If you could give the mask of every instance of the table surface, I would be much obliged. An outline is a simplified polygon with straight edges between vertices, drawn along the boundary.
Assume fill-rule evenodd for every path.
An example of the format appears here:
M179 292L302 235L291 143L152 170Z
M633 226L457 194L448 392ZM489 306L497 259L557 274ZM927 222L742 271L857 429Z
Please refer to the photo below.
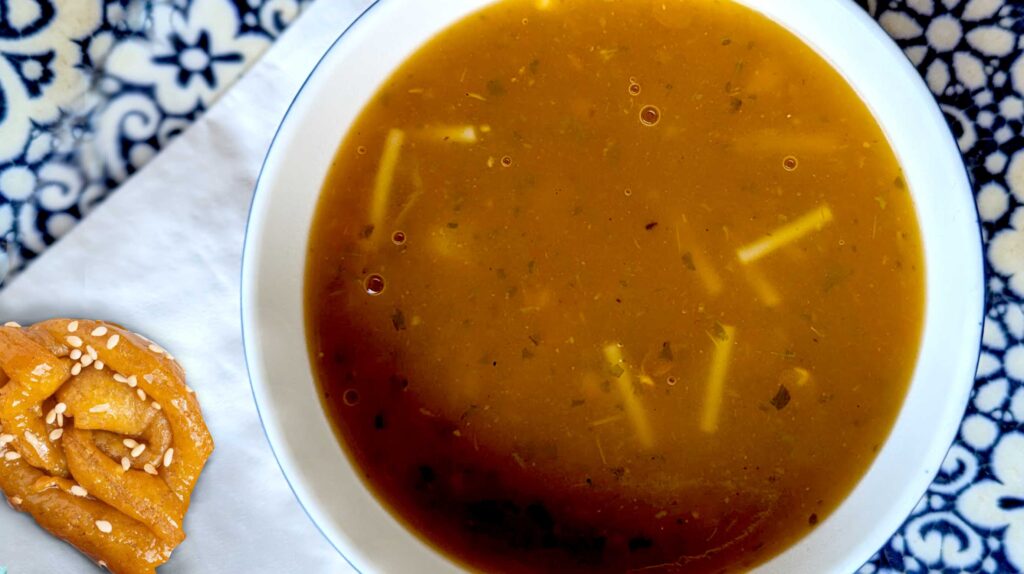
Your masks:
M0 0L0 213L0 282L30 264L207 110L272 43L312 0ZM1024 572L1024 0L858 0L905 51L939 101L971 172L986 245L989 297L982 351L974 391L958 436L938 476L905 524L860 572Z

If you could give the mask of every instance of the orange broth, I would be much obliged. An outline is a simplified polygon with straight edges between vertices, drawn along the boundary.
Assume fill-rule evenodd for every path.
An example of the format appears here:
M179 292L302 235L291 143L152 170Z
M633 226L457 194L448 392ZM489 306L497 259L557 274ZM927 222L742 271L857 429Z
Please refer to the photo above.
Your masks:
M486 8L441 33L406 61L379 90L342 143L323 189L309 243L306 295L309 346L326 407L345 448L382 504L419 536L471 570L507 572L715 572L745 570L783 551L832 513L866 471L898 415L915 363L923 319L923 255L914 207L893 152L869 111L842 77L800 40L759 14L731 2L708 0L508 0Z

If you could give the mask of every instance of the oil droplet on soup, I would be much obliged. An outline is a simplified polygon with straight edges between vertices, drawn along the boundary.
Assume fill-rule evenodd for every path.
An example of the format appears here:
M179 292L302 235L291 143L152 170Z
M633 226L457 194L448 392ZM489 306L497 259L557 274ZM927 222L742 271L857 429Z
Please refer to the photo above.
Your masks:
M341 145L318 205L307 262L306 305L311 360L341 443L382 503L416 534L470 569L507 572L737 571L775 556L821 523L851 491L885 441L905 395L920 339L924 291L922 250L912 202L893 153L864 104L829 65L779 26L732 2L637 0L628 2L507 0L453 26L418 51L379 89Z
M657 107L652 105L645 105L640 112L640 118L642 123L647 126L654 126L660 121L661 113Z
M367 277L365 281L365 292L372 296L380 295L384 291L385 285L384 278L378 274L372 274Z

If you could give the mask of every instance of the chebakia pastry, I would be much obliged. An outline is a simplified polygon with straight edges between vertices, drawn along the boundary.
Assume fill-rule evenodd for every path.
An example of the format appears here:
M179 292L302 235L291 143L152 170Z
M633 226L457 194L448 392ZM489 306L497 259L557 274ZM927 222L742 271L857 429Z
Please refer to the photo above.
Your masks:
M193 392L185 383L183 370L165 350L145 338L113 324L96 321L56 319L23 328L12 322L0 327L0 488L13 508L31 514L44 529L70 543L104 567L118 574L153 573L185 538L182 525L196 481L214 446Z

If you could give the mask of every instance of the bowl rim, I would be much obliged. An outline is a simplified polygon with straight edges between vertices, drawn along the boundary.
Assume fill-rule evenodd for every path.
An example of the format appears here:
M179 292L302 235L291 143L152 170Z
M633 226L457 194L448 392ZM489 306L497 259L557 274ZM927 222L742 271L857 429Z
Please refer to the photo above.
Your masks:
M254 369L250 354L250 341L252 337L248 335L247 306L247 270L251 270L252 266L247 264L250 257L250 231L253 227L254 215L261 186L272 153L286 123L297 103L314 76L334 49L339 45L351 30L362 22L383 0L372 0L338 35L321 55L295 92L274 132L257 174L246 218L241 257L239 299L240 303L239 312L241 327L243 355L251 393L264 438L269 446L274 460L290 492L306 517L323 539L327 542L352 570L360 574L364 573L350 558L349 554L340 547L314 517L307 503L297 490L282 458L271 434L261 401L255 378L253 374Z
M276 439L274 435L284 436L269 419L269 413L275 408L262 397L269 382L257 380L257 347L252 344L255 331L255 312L251 306L252 294L258 283L252 272L254 266L251 260L259 256L253 250L252 234L263 224L255 222L259 201L271 192L266 189L265 178L269 164L279 146L279 138L290 120L295 120L295 109L300 103L309 85L323 65L352 30L364 24L368 16L381 6L393 4L395 0L372 0L339 34L322 55L304 80L289 104L285 113L277 127L262 163L253 190L253 195L248 211L243 243L241 267L240 310L243 350L248 378L261 427L277 464L289 488L304 512L317 530L348 564L354 571L361 572L359 564L365 564L371 572L380 564L363 554L362 549L352 545L350 540L345 540L346 544L340 544L321 525L314 515L313 508L296 486L295 481L302 480L302 471L282 459L283 455L290 454L291 446L283 439ZM977 302L978 320L969 326L976 332L970 385L965 382L960 397L944 401L948 409L953 409L960 413L957 424L941 429L944 439L931 441L931 446L941 443L943 456L955 442L973 387L975 371L982 352L983 327L989 303L990 292L987 288L988 270L984 253L984 242L983 227L974 197L974 185L956 139L947 123L944 119L946 141L933 143L935 147L952 147L956 155L958 170L963 177L947 186L950 194L958 196L964 191L970 200L973 219L969 224L976 227L977 241L971 241L977 250L971 249L973 257L977 259L980 272L976 274L972 272L969 277L976 280L981 302ZM940 105L925 83L923 79L896 43L867 12L849 0L832 0L828 1L854 20L852 24L866 28L867 33L883 43L893 61L885 63L902 68L902 75L907 76L911 84L916 84L914 103L930 108L928 113L942 119L944 114ZM851 82L837 62L823 54L813 43L762 8L751 4L756 4L761 0L733 0L784 28L813 50L844 78L882 127L891 146L895 146L891 140L888 131L877 117L871 104ZM907 508L898 521L886 528L880 527L872 529L870 538L882 540L880 544L872 544L872 549L857 562L854 569L867 561L874 552L897 532L911 515L912 508ZM418 533L410 532L412 536L451 569L462 570L466 566L449 557L424 540ZM928 279L927 267L930 262L925 256L925 273L926 289L920 346L923 346L927 330L928 299L932 287ZM444 29L477 10L498 3L503 0L473 0L481 5L434 31L430 35L441 33ZM940 470L942 458L922 474L927 478L920 493L923 497ZM804 535L780 553L760 563L755 570L761 571L762 567L771 563L811 536ZM850 499L870 470L882 456L879 450L862 477L840 505ZM922 360L919 348L911 383L917 381L919 368ZM380 511L402 525L408 531L407 526L381 504ZM882 446L888 444L896 428L895 421ZM917 194L913 194L916 214L920 225L920 214L917 202ZM384 73L385 79L394 72L393 68ZM877 535L876 531L885 532L884 539ZM906 395L899 415L905 410ZM854 563L849 561L850 556L845 556L849 565ZM364 100L360 105L360 110L365 104ZM900 158L901 168L904 161ZM351 126L346 126L346 133ZM911 393L908 387L907 396Z

